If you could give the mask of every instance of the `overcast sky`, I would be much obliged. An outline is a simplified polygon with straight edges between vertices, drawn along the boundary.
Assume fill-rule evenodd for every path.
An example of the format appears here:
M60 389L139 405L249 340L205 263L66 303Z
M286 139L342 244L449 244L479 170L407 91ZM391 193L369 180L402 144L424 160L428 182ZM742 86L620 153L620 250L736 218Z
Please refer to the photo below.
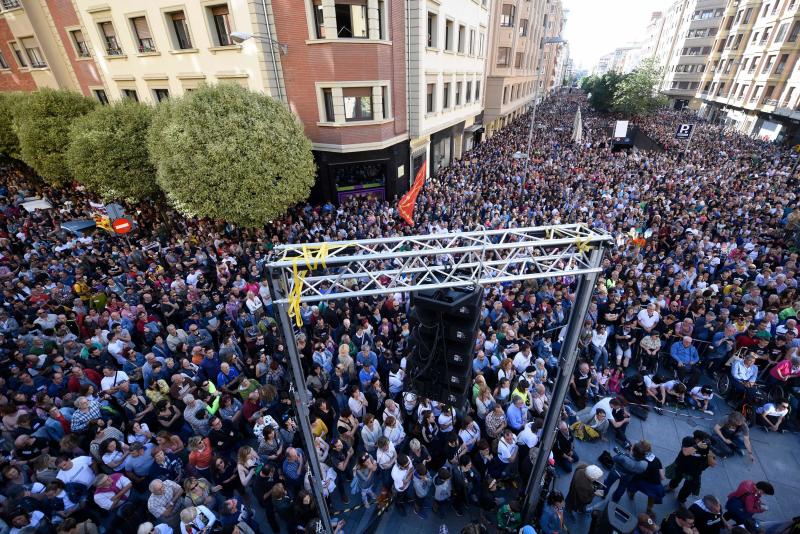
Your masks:
M600 57L616 48L640 39L644 37L647 24L653 11L662 11L674 0L563 0L564 9L568 11L566 25L562 36L569 41L570 55L576 60L576 65L590 70Z

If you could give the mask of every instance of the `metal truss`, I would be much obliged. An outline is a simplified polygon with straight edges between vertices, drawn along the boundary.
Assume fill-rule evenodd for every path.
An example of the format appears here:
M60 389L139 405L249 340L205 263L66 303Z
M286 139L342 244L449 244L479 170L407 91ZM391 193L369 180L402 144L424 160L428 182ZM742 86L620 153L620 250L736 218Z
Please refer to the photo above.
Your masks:
M611 241L610 235L579 224L561 225L465 232L325 243L281 245L275 249L269 267L286 297L283 301L298 305L301 301L310 303L333 299L372 296L391 293L464 286L474 284L488 284L563 276L581 276L599 271L599 265L594 264L592 251Z

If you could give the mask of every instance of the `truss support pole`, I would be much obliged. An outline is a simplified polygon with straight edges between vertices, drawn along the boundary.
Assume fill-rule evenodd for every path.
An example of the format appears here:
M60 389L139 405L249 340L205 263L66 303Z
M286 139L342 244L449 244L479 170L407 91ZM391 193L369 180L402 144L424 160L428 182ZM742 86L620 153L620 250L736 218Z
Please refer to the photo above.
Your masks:
M531 517L541 496L544 472L549 459L558 425L561 420L561 412L571 379L577 363L577 343L599 273L595 272L586 275L580 279L574 304L572 308L564 342L560 355L560 370L554 387L550 406L546 415L535 464L527 483L522 510L523 524L528 524L535 518ZM591 266L599 266L602 259L603 247L601 246L591 252Z
M278 309L279 320L282 326L295 387L295 394L292 399L296 415L303 437L305 448L305 460L312 470L311 485L324 529L327 534L333 534L330 515L321 485L323 478L315 447L314 438L311 431L309 416L309 400L301 363L297 348L297 342L287 310L288 304L284 302L274 302Z

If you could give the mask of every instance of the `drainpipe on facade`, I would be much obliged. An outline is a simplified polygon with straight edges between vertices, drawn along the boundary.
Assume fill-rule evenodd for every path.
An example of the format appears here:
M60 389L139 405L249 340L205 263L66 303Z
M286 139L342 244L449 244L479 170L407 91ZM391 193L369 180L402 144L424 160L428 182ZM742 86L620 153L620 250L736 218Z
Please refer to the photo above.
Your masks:
M288 105L288 102L284 98L282 86L280 79L279 72L274 47L275 40L273 38L271 26L268 13L266 0L261 0L261 2L264 14L267 35L270 40L269 47L274 77L275 77L276 87L278 94L278 99L282 102Z

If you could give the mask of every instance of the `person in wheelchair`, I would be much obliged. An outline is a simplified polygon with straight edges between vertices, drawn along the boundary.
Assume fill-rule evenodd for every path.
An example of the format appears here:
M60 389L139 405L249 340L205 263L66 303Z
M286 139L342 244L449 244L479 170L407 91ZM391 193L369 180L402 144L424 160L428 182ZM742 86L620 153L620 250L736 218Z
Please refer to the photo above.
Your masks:
M769 402L756 409L756 421L766 432L783 432L786 415L789 413L789 402L784 399L778 399L775 403Z
M737 359L733 364L731 368L731 374L733 379L732 384L735 391L744 394L748 402L752 402L757 392L757 381L759 368L755 365L755 357L752 353L748 353L741 359Z
M674 366L678 376L681 381L685 382L692 377L696 365L699 361L699 355L697 350L692 343L692 338L688 336L684 336L681 340L673 343L670 349L670 355L673 361Z
M768 385L790 385L790 383L800 377L800 355L795 354L785 358L777 363L769 372L767 379Z

